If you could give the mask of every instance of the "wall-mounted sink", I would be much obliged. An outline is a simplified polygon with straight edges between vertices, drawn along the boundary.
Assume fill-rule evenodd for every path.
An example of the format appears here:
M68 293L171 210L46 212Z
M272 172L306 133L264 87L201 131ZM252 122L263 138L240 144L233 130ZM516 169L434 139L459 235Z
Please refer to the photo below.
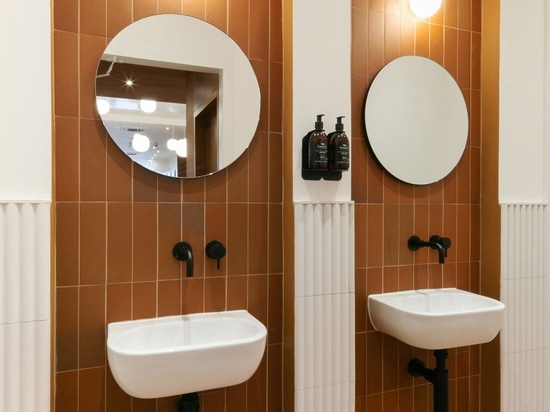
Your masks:
M140 398L155 398L182 394L242 383L250 378L259 366L265 350L267 330L264 325L245 310L203 313L110 323L107 328L107 342L108 362L115 380L124 391L132 396Z
M404 291L391 293L373 294L368 296L368 309L371 322L375 329L392 336L412 346L427 349L444 349L490 342L502 328L505 305L499 301L491 298L454 288L442 288Z

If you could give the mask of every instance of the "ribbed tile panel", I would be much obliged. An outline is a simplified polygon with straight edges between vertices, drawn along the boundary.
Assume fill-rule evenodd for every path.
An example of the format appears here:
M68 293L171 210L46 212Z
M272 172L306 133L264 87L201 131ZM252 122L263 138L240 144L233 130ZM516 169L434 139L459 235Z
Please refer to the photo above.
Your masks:
M502 378L501 386L502 412L540 412L549 410L545 405L545 392L550 381L546 380L548 358L545 354L545 333L548 329L548 314L550 297L545 267L548 253L547 207L540 205L502 205L501 299L506 306L505 322L501 334L501 356Z
M295 412L344 412L355 411L355 355L354 332L355 319L354 286L354 203L309 204L295 204L295 253L295 396Z
M0 410L14 412L32 412L49 409L50 321L50 204L9 203L0 205L0 404Z

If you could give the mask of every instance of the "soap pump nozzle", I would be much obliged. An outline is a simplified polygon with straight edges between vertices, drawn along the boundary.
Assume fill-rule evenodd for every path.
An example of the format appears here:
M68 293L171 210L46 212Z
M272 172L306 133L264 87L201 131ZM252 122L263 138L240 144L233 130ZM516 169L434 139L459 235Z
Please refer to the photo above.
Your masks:
M340 116L338 117L337 118L337 122L335 126L335 130L338 132L340 132L344 131L344 126L342 122L342 118L346 117L344 116Z
M317 117L317 121L315 123L315 130L323 130L323 123L322 119L324 115L325 114L318 114Z

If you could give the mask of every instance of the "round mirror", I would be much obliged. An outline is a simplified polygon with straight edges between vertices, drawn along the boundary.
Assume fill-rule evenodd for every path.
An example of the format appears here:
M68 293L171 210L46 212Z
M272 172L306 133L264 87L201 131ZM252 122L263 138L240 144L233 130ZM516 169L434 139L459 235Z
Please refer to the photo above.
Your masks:
M367 137L375 155L386 170L398 179L411 184L429 184L440 180L449 174L459 162L466 146L468 131L468 115L464 98L459 87L450 74L438 64L424 57L408 56L393 60L379 72L373 81L367 94L364 113Z
M98 65L96 77L96 98L97 108L106 129L118 147L137 163L159 174L174 177L198 177L208 175L223 169L236 160L247 148L256 131L260 113L260 93L256 77L248 59L235 42L219 29L199 19L183 15L163 14L144 18L128 26L115 36L106 48Z

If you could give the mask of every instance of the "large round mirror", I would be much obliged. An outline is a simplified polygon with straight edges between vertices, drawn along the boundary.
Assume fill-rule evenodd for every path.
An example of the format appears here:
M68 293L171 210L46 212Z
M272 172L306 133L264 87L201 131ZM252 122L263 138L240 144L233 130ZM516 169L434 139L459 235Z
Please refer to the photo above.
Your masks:
M466 145L468 132L468 115L464 98L459 87L450 74L438 64L426 58L413 56L405 56L392 61L377 74L368 91L365 106L365 123L368 140L375 155L385 169L398 179L411 184L428 184L441 180L455 168L463 154Z
M226 167L237 159L247 148L256 131L260 112L260 95L258 83L249 61L237 44L223 32L208 23L193 17L173 14L163 14L144 18L128 26L115 36L106 48L98 65L96 77L96 98L97 108L106 129L113 140L132 160L157 173L174 177L197 177L212 174Z

